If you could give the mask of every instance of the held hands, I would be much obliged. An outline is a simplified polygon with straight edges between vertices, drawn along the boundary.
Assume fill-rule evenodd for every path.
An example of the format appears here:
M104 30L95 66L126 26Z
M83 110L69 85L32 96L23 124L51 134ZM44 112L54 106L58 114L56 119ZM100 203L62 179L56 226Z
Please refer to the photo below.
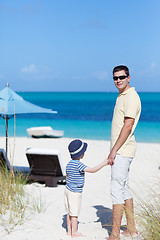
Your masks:
M109 154L107 159L105 160L107 160L109 165L112 166L114 164L114 160L116 155L116 152L113 150L111 150L110 154Z

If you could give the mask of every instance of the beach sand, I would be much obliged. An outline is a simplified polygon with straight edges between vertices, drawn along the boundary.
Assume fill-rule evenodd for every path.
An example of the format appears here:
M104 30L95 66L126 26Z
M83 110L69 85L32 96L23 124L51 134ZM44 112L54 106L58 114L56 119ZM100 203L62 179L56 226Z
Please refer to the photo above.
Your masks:
M10 234L7 234L6 227L0 227L0 240L63 240L72 239L66 235L66 214L64 206L64 185L59 185L55 188L45 187L45 184L34 183L25 185L25 191L30 198L40 198L43 206L43 211L40 213L32 213L28 212L28 219L21 225L17 225ZM82 203L78 227L80 232L84 234L84 237L80 237L77 239L92 240L97 239L102 240L106 238L111 230L111 226L104 226L110 224L112 219L112 204L110 196L110 166L107 166L95 174L86 173L85 184L83 194ZM152 188L158 182L160 173L159 167L160 165L160 144L141 143L137 143L137 150L136 155L131 166L130 177L130 186L133 192L134 198L138 197L143 198L148 194L150 188ZM35 139L28 137L17 137L16 139L12 138L9 138L9 152L8 156L11 160L14 154L13 164L19 166L28 166L28 162L26 156L25 157L26 148L35 148L58 149L60 152L64 167L70 159L67 147L72 139L67 138L55 139ZM100 163L108 154L110 145L108 141L92 140L85 140L88 144L88 149L83 160L86 165L91 167ZM1 148L5 148L5 138L1 137L0 142ZM123 224L126 224L124 217Z

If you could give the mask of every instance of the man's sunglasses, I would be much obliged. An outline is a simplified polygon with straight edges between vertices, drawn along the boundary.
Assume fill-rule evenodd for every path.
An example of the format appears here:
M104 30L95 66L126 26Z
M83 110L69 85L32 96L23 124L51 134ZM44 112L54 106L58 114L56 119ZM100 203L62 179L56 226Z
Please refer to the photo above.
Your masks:
M128 78L128 75L123 75L121 76L113 76L114 81L117 81L119 77L120 80L124 80L127 76Z

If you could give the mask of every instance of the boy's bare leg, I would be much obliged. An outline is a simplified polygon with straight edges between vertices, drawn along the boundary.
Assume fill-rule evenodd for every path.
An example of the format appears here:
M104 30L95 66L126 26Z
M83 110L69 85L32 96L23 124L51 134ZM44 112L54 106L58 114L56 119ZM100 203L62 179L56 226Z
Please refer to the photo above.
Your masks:
M83 236L82 235L82 234L77 232L78 224L78 217L75 216L71 216L71 224L72 234L72 238L77 237Z
M112 232L109 238L107 238L105 239L111 240L115 240L120 239L120 228L123 214L124 208L124 204L115 204L117 205L113 205L113 221Z
M125 201L125 211L127 222L127 230L123 231L122 235L123 234L125 236L131 235L135 235L139 233L138 232L136 228L134 218L134 214L133 199L128 199L126 200Z
M67 230L67 235L71 235L71 217L68 213L67 215L67 228L68 232Z

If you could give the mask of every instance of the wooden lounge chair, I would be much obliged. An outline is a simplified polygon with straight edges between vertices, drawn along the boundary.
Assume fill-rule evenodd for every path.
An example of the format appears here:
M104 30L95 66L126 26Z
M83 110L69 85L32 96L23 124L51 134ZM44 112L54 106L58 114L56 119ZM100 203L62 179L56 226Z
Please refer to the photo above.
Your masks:
M5 169L10 170L10 163L7 157L6 158L6 153L4 149L0 149L0 168L2 169L7 168Z
M0 149L0 169L11 171L12 169L15 174L19 173L23 175L22 176L26 177L28 182L32 182L35 181L40 182L44 182L46 186L51 187L56 187L57 183L64 184L65 184L65 180L66 178L64 175L64 169L63 169L61 160L59 154L59 152L54 150L35 149L29 148L31 149L27 149L26 154L29 164L32 167L12 166L10 163L7 157L6 158L6 153L4 149Z
M63 183L65 183L65 179L66 179L64 170L62 162L60 156L59 151L55 150L48 149L44 149L28 148L26 151L26 155L31 169L31 173L29 177L29 180L44 182L46 186L51 187L56 187L58 182Z
M30 169L29 167L13 166L10 164L10 162L7 157L6 154L5 150L1 148L0 151L0 169L5 169L9 171L12 169L13 169L13 172L16 173L22 173L26 175L29 175L30 173Z

